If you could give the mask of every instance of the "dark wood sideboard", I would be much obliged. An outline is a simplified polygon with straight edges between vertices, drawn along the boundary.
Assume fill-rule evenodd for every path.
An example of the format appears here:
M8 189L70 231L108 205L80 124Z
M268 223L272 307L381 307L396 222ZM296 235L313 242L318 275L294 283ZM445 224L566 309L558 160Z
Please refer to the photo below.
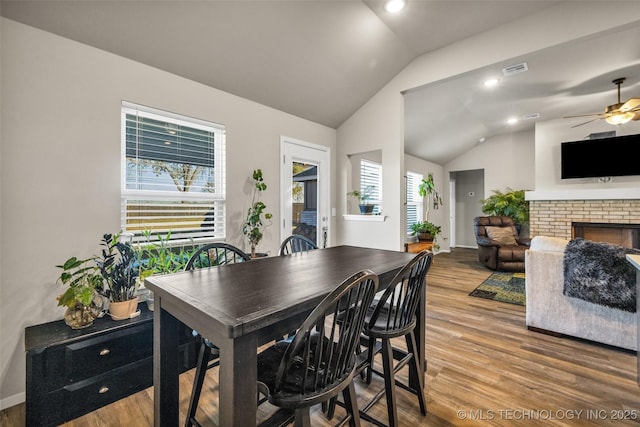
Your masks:
M79 330L72 330L61 320L25 328L26 372L26 426L55 426L80 416L153 385L153 312L148 310L145 303L140 303L141 314L136 318L123 321L114 321L107 315L94 321L92 326ZM195 366L196 358L196 344L191 329L181 324L179 368L181 373Z

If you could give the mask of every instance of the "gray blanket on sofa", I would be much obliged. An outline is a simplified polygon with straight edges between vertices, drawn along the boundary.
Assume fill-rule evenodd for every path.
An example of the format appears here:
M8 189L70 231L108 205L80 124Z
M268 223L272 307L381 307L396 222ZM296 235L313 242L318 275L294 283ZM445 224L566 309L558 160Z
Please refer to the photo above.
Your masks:
M582 299L592 303L611 307L630 312L636 312L636 277L635 270L626 259L626 253L640 254L640 250L627 248L616 245L577 238L569 242L566 248L564 256L564 285L563 294L568 296Z

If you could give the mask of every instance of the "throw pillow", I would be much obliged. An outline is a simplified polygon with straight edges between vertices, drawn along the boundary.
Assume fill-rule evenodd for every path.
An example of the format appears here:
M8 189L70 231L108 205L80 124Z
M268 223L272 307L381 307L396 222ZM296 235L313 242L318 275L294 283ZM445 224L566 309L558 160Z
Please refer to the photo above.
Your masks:
M517 245L517 242L514 237L510 228L490 226L485 227L486 233L489 238L496 241L502 245Z

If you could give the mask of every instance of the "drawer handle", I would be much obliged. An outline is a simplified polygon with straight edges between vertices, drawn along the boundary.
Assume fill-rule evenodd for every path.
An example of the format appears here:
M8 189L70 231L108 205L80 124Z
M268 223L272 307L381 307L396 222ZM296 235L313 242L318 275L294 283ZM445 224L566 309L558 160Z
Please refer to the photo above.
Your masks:
M106 349L101 350L99 354L100 356L104 356L109 354L110 352L110 351L108 348L104 348Z
M102 386L99 390L99 394L103 394L109 391L109 388L106 386Z

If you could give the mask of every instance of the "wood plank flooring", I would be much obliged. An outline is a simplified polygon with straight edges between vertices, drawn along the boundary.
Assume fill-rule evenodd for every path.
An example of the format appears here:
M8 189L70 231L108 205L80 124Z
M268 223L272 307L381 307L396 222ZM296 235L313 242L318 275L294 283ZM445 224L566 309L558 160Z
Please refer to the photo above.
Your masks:
M524 307L467 296L491 272L478 264L476 250L458 248L447 254L438 254L427 277L427 333L426 352L428 360L426 379L427 416L421 416L415 396L398 389L398 403L402 426L540 426L613 426L640 425L640 389L636 381L636 357L634 353L566 337L555 337L527 330ZM153 426L153 389L148 389L68 423L65 427L140 426ZM217 426L217 373L215 369L208 374L197 418L203 426ZM24 404L0 412L0 426L24 427ZM193 370L180 376L180 404L183 418L188 402ZM369 388L355 380L362 405L383 384L376 379ZM313 409L312 424L319 426L329 426L338 421L328 422L318 407ZM383 398L370 412L376 418L386 421L386 406ZM260 416L271 409L261 407ZM337 418L344 413L338 408Z

